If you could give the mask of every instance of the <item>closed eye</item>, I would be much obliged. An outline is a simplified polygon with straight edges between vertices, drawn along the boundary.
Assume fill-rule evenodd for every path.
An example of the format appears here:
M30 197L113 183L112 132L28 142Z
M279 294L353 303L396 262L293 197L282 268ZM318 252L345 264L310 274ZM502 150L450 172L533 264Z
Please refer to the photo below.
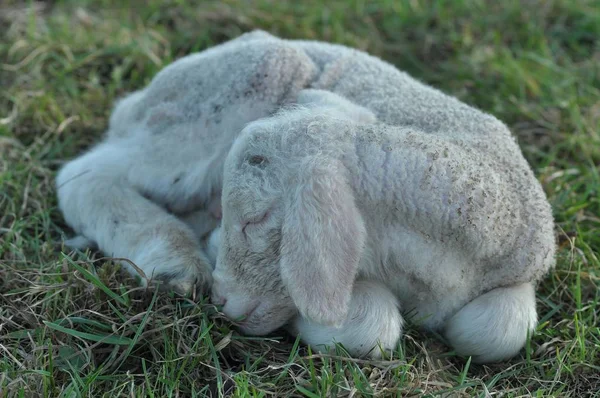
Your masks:
M258 217L253 220L249 221L245 223L242 229L242 233L246 236L247 236L247 230L248 226L250 228L259 227L265 224L269 214L268 210L267 212Z

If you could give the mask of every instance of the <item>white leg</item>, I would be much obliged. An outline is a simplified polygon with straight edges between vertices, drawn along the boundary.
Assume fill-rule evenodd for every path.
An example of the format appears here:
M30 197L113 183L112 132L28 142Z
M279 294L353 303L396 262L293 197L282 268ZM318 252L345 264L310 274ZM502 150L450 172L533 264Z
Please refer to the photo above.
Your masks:
M113 257L129 259L135 264L150 278L167 281L177 292L188 293L194 286L205 290L210 287L212 281L210 264L200 249L200 243L191 228L156 204L147 199L132 186L125 176L127 153L123 153L124 148L114 148L109 145L101 145L90 152L66 164L60 172L57 178L59 205L68 224L78 233L90 242L94 242L105 254ZM135 269L127 262L122 262L135 275Z
M203 239L201 244L202 248L208 259L214 271L214 267L215 269L220 239L220 226L217 226L212 232Z
M465 306L447 321L445 331L446 338L459 355L472 356L474 362L479 363L499 362L514 357L526 343L527 335L535 329L537 318L534 287L529 283L492 290L476 298Z
M383 351L393 351L402 333L403 320L400 314L396 297L382 284L372 281L356 281L354 287L348 317L344 324L339 328L319 325L299 316L295 318L289 328L291 333L301 336L302 341L309 345L315 350L321 352L328 352L332 347L334 343L341 343L351 355L359 357L380 358Z

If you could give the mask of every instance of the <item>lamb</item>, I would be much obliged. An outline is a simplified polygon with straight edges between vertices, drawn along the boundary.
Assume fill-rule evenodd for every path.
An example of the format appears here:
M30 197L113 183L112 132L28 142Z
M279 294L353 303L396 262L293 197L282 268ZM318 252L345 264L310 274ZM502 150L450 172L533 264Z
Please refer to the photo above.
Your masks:
M96 246L108 255L129 259L143 271L147 279L160 280L176 291L185 294L197 289L201 293L207 292L212 282L212 268L198 241L218 225L223 162L235 138L247 123L267 116L289 101L314 78L316 68L306 54L261 32L254 32L203 52L180 59L159 72L149 86L126 97L117 103L110 118L108 131L102 143L63 166L56 178L59 206L67 223L79 235L66 244L76 247ZM137 271L127 262L122 264L135 275Z
M262 335L284 326L318 350L325 350L334 342L341 342L352 355L377 357L396 346L404 321L400 309L425 328L441 332L456 351L480 363L502 361L517 354L536 325L535 286L554 264L555 245L551 210L543 191L507 127L497 119L417 81L383 61L348 47L318 42L283 40L259 30L198 54L181 59L161 71L148 87L127 97L115 106L105 142L64 166L57 178L59 203L66 220L81 237L73 243L94 243L106 253L130 259L148 275L165 281L178 291L187 292L200 285L204 292L212 285L212 299L231 320L243 317L240 327L244 333ZM217 260L211 276L210 252Z

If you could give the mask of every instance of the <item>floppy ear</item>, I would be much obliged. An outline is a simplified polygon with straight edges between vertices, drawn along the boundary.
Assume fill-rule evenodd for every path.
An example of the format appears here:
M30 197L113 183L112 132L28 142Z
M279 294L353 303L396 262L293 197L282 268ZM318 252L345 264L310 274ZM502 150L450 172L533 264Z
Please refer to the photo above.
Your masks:
M282 231L281 256L281 275L293 301L302 315L310 320L321 324L339 326L346 319L354 281L364 246L366 233L364 223L355 205L352 191L346 180L343 168L339 163L323 162L315 162L301 171L300 181L287 192L285 215Z

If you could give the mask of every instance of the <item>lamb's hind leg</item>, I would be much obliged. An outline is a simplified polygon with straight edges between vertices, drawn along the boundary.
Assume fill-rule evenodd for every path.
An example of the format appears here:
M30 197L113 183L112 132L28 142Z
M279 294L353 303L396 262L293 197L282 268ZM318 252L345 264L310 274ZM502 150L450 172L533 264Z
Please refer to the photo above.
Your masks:
M472 356L475 363L486 363L497 362L508 359L516 355L526 342L528 334L534 330L537 322L537 318L534 288L530 282L519 285L494 289L476 298L466 305L447 321L445 328L445 335L447 339L459 355Z

